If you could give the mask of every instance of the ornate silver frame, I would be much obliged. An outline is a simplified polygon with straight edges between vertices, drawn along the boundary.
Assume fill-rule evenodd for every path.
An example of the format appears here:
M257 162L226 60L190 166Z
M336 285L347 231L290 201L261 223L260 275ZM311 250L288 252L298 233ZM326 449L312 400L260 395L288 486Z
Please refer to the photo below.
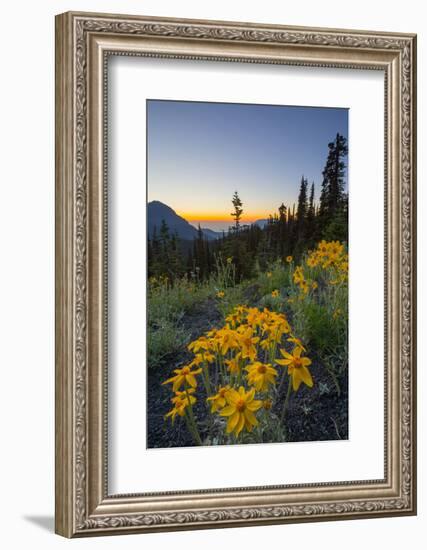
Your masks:
M416 373L415 369L416 351L416 260L415 178L416 172L416 36L409 34L288 27L226 22L185 20L84 13L66 13L56 17L56 512L56 532L66 537L310 521L416 514ZM385 384L386 389L385 476L382 480L222 490L123 495L108 495L106 472L106 332L105 245L106 61L107 55L132 55L328 67L365 68L385 71L386 259L386 347Z

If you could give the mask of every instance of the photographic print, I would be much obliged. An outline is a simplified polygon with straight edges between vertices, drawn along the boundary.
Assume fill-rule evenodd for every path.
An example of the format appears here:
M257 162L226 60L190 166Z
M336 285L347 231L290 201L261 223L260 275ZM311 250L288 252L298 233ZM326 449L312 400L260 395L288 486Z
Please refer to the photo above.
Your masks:
M154 448L336 440L348 438L348 110L340 108L153 100L147 100L147 448Z

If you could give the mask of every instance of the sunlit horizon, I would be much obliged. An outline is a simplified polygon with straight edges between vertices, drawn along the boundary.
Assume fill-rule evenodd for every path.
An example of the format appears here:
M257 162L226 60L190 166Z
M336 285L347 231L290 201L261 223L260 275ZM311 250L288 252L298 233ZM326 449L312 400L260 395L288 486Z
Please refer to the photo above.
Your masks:
M229 214L210 212L199 212L193 213L184 211L174 208L174 204L167 204L176 214L184 219L196 228L200 225L203 228L211 229L215 231L228 231L229 227L233 226L235 222L231 215L232 207L230 199ZM240 220L242 226L251 224L261 220L266 220L271 216L278 215L278 208L273 207L267 211L249 212L244 212ZM292 205L287 205L292 209Z

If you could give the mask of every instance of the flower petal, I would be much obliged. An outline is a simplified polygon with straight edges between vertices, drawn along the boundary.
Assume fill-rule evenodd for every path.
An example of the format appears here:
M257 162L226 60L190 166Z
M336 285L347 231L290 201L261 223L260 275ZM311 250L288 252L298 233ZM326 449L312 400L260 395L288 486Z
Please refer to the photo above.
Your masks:
M307 368L307 367L303 366L300 370L302 372L300 373L302 381L309 387L313 387L313 380L310 372Z
M255 389L251 389L247 394L246 403L250 403L254 398L255 394ZM262 379L261 380L262 382Z
M262 402L259 400L253 400L253 401L247 404L246 407L248 409L251 411L256 411L262 406Z
M244 411L244 415L248 423L252 425L252 426L256 426L258 423L258 421L252 411L250 411L247 407Z
M223 416L229 416L233 415L236 411L236 409L234 406L230 405L228 405L221 410L220 415Z
M235 413L231 416L230 417L227 423L226 432L229 433L233 431L235 429L241 418L241 414L237 411L235 411Z
M197 384L195 377L191 374L187 374L185 378L188 383L192 388L196 388Z
M241 414L240 413L238 422L235 428L236 435L240 435L239 434L242 430L245 424L245 420L244 415Z
M303 369L293 369L292 376L292 380L293 390L296 392L301 384L302 380L300 372Z
M276 359L275 362L280 365L284 366L288 366L292 361L292 359Z
M240 395L239 394L236 390L233 389L226 393L225 398L229 404L234 404L240 399Z
M174 378L176 378L173 384L173 391L176 392L180 387L184 381L184 377L179 375Z
M302 352L302 348L298 346L293 350L293 353L294 357L300 358L298 357L300 357Z
M284 358L292 361L293 359L293 355L289 354L285 349L281 348L280 347L280 352Z

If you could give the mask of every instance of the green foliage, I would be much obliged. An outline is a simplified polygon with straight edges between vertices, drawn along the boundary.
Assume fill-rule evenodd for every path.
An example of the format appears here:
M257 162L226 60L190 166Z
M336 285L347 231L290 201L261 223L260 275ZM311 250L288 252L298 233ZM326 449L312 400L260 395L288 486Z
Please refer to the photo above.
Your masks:
M292 312L292 318L296 331L300 334L303 341L309 348L315 350L320 362L328 372L332 379L338 394L341 394L340 379L347 370L348 364L348 285L321 286L316 292L310 292L302 300L298 292L293 291L290 303ZM314 269L312 275L318 274L318 270Z
M189 342L189 333L181 326L175 322L167 319L160 319L155 323L149 324L147 334L147 338L148 364L149 368L154 368L159 367L168 356L171 356L182 349Z
M305 343L311 347L316 348L321 353L335 348L341 340L341 335L338 326L329 309L322 304L317 302L309 297L301 301L296 300L294 308L294 325L299 328L296 329Z
M288 289L291 283L291 266L285 261L278 260L268 265L266 271L258 274L258 282L260 286L260 292L262 296L271 294L274 290L278 290L282 292L284 297L287 295Z
M196 303L204 299L209 294L205 285L199 285L184 278L171 282L166 278L151 278L149 281L148 293L149 301L149 319L168 319L174 321L179 321L183 314L190 309Z
M150 368L159 366L168 354L172 354L183 348L187 342L190 334L182 325L182 319L185 313L193 308L195 304L204 300L208 294L208 287L196 285L184 278L171 283L167 277L156 278L152 277L149 281L148 288L148 317L147 340L149 363Z
M232 256L228 256L225 260L221 253L215 256L215 262L216 272L211 279L212 283L224 289L228 287L235 286L236 280L236 268L233 262Z
M326 240L338 240L343 241L347 240L348 228L348 222L347 209L346 207L336 212L330 219L328 223L324 228L322 232L322 237Z

